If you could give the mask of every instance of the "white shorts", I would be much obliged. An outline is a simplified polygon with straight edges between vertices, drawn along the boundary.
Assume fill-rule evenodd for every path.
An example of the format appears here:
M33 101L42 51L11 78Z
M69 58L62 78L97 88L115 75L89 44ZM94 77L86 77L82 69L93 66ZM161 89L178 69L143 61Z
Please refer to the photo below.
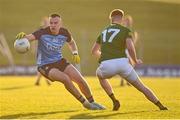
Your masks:
M138 76L137 75L134 69L130 64L128 58L119 58L117 59L106 60L102 62L101 62L100 66L97 69L96 74L100 77L104 79L114 77L112 76L119 75L124 78L129 78L130 76L130 79L136 80Z

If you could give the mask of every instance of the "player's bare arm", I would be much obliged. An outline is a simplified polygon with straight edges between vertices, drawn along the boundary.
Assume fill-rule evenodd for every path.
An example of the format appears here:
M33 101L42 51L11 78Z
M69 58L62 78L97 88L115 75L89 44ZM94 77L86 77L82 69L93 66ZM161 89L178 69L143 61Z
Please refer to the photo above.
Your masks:
M68 41L68 46L73 54L76 52L77 55L78 53L78 49L75 41L72 39L69 43Z
M100 44L96 43L94 43L94 44L91 51L92 54L99 58L101 54L100 48Z
M128 37L126 40L126 46L131 57L133 61L137 64L141 64L143 62L139 59L137 59L136 54L136 52L133 41L131 40L133 39Z
M29 35L25 35L25 39L26 38L30 41L31 41L35 40L35 36L32 34L27 34Z
M35 40L35 36L32 34L27 34L23 32L21 32L16 35L16 39L26 38L30 41Z
M68 45L73 55L72 59L75 64L79 64L80 62L80 56L78 54L78 49L75 41L72 39L69 43L68 41Z

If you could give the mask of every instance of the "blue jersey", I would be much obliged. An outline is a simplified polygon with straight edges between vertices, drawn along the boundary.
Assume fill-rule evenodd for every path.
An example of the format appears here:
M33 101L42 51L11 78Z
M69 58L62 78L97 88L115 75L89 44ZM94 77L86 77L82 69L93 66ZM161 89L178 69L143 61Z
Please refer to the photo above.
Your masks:
M60 28L59 33L57 35L53 35L50 30L50 27L46 27L48 28L40 29L38 30L33 33L32 33L38 41L37 58L37 65L40 66L55 62L62 59L63 58L61 49L65 43L66 42L70 42L72 38L70 33L69 33L67 29L63 28Z

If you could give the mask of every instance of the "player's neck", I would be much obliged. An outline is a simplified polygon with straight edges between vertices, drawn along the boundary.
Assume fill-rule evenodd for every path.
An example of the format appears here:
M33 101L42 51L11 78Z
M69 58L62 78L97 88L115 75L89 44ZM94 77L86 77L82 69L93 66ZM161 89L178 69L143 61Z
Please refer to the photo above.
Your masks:
M120 23L118 22L113 22L110 24L116 24L120 25Z
M59 31L57 32L50 32L54 35L58 35Z
M51 29L49 26L49 32L53 35L58 35L60 30L60 28L58 29Z
M57 35L59 34L59 30L57 31L58 30L54 31L51 30L51 34L56 35Z
M120 26L121 22L122 21L112 21L111 25L112 24L119 24Z

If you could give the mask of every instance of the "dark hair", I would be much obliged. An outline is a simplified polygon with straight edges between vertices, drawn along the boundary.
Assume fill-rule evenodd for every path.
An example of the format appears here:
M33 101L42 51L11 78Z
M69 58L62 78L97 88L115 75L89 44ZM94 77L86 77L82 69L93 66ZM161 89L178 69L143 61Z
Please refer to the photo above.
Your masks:
M60 19L60 15L58 14L51 14L50 17L52 18L59 17Z

